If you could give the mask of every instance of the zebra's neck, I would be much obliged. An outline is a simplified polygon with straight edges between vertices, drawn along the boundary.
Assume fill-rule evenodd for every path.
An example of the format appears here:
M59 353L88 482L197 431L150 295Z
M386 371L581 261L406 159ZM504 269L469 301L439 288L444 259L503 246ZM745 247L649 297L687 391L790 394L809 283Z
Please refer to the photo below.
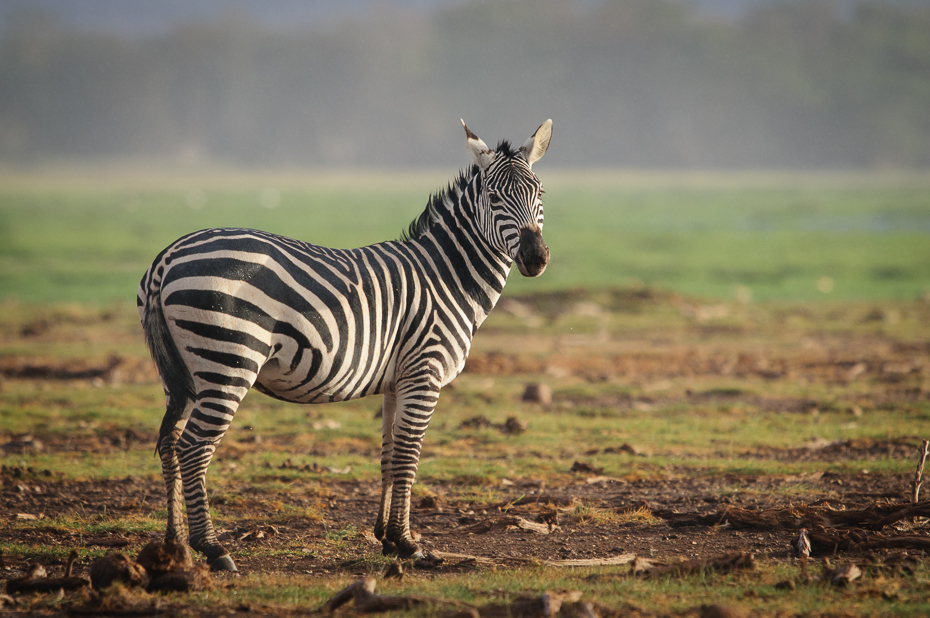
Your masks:
M499 299L511 269L512 261L508 255L491 246L478 227L475 210L481 181L477 168L473 168L469 174L464 173L443 192L431 197L424 213L411 225L406 242L417 244L430 254L434 260L443 260L458 280L441 282L448 287L457 287L461 297L468 305L475 328L484 321Z

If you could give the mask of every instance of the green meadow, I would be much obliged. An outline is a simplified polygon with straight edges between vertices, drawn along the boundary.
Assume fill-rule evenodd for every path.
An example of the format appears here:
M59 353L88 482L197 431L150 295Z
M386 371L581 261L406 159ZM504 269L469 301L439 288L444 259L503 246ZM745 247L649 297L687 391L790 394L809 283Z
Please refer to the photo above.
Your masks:
M378 593L420 595L488 608L481 615L516 615L519 599L562 589L579 590L603 615L926 616L929 568L920 545L928 527L924 516L885 527L895 549L820 551L806 567L788 551L798 528L672 527L661 515L746 508L770 513L805 505L850 508L907 501L919 446L930 426L930 175L573 173L540 167L552 260L543 277L530 280L513 273L501 305L477 334L466 371L444 391L424 444L414 497L414 524L432 550L458 552L437 570L411 565L403 581L379 578L390 563L370 534L379 488L380 400L376 397L319 407L288 404L254 393L245 398L210 470L211 509L244 575L218 581L212 590L158 596L112 592L101 597L114 614L219 615L294 615L310 612L363 574L378 577ZM58 573L70 548L81 550L78 573L86 576L91 560L119 548L132 556L164 529L163 485L153 447L164 408L163 394L143 343L134 304L137 283L157 252L186 232L217 226L252 227L334 247L354 247L398 237L455 173L160 174L60 172L0 175L0 551L9 577L38 561ZM708 559L732 550L755 555L753 570L636 576L628 566L552 566L543 561L631 554L661 561ZM88 594L18 596L15 615L89 615ZM468 529L509 515L557 517L560 529L544 536L506 528L478 534ZM864 575L845 588L828 584L819 562L827 555L837 566L856 561ZM526 384L539 382L552 388L549 404L524 401ZM568 497L568 503L517 504L528 495ZM426 605L404 615L448 616L447 606ZM502 430L512 417L526 426L515 433Z
M510 279L510 294L571 288L654 287L697 297L751 301L797 301L871 299L916 299L930 290L930 176L745 174L549 173L541 165L538 173L547 188L545 237L553 255L547 274L536 280ZM50 174L0 176L0 299L31 303L132 301L139 278L157 253L181 234L208 227L252 227L323 245L348 248L396 238L423 209L430 194L444 187L454 174L332 174L163 176L122 173L111 175Z

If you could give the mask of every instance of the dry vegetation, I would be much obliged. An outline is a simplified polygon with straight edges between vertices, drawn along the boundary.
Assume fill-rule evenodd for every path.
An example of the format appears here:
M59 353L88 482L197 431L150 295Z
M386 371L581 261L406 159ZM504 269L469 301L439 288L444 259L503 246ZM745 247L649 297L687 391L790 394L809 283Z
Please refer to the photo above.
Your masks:
M930 504L925 491L913 499L920 448L930 433L930 307L926 302L796 306L708 305L644 289L596 293L560 293L508 299L480 333L465 372L443 395L425 445L412 521L433 559L399 565L384 557L370 530L378 501L376 401L314 408L288 406L254 394L247 399L210 472L212 504L224 543L233 553L243 576L211 580L190 570L187 592L146 592L152 576L106 589L43 585L42 578L64 578L68 554L78 550L71 577L93 579L93 561L117 552L131 562L164 531L164 493L152 449L161 413L160 392L129 307L4 307L0 317L0 396L3 418L0 521L1 576L17 594L2 598L2 612L67 615L277 614L408 611L423 615L539 616L612 615L917 615L926 614ZM47 574L26 574L32 564L42 564Z

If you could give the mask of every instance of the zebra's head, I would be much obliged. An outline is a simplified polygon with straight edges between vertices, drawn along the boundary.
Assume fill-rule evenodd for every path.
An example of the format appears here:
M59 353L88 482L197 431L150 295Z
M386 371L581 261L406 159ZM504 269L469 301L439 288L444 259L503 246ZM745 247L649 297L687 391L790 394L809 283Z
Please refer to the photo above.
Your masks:
M544 155L550 143L552 123L551 119L543 123L531 137L517 150L513 150L508 142L501 142L495 151L491 149L462 122L467 138L467 145L479 169L480 192L475 206L478 225L487 240L492 246L508 255L517 265L522 275L535 278L543 273L549 260L549 250L542 238L543 219L542 184L531 169L533 164Z

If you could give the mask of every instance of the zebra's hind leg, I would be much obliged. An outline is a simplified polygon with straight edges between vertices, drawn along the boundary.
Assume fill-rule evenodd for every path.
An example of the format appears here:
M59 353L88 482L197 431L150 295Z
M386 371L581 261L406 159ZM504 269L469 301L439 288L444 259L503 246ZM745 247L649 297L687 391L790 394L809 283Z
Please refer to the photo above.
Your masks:
M209 512L209 505L206 487L206 472L216 449L226 432L239 405L240 398L229 393L210 390L200 394L176 447L183 482L184 498L186 502L191 548L201 552L205 555L211 571L238 571L228 552L219 542Z
M384 555L391 555L397 552L396 545L385 536L386 524L389 518L392 497L393 477L391 462L394 442L393 435L396 412L396 396L391 390L384 393L382 409L382 447L380 464L382 481L380 505L374 531L376 538L382 542Z
M193 409L193 401L188 400L183 402L174 402L174 405L183 406L183 411L173 427L163 427L159 437L157 449L162 465L162 470L167 492L167 520L165 540L170 541L184 542L182 479L176 449L176 444ZM166 396L167 407L166 418L174 416L170 396Z

